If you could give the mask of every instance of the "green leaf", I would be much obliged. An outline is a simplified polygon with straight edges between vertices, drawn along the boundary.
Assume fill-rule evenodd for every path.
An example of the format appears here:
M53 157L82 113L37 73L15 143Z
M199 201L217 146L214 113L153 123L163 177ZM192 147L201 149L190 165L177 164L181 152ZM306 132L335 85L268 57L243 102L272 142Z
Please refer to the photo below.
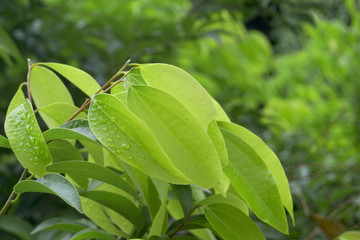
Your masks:
M248 216L249 215L249 211L247 206L245 202L236 196L232 194L228 193L226 198L221 195L213 195L197 203L196 205L201 206L205 206L220 203L232 205L240 210Z
M29 100L25 100L23 104L15 108L7 117L5 123L5 131L12 149L20 163L32 173L38 176L43 176L45 172L45 166L52 162L52 159L41 131L38 125Z
M161 206L154 219L149 234L150 238L152 236L161 236L161 234L163 230L165 218L165 216L167 213L167 203L168 202L164 201Z
M211 140L200 124L183 105L170 95L165 92L155 88L147 86L130 86L128 94L128 105L131 110L144 120L146 124L150 127L156 138L175 166L178 169L195 184L205 188L211 187L221 178L221 163L216 150Z
M274 227L280 231L286 233L288 232L287 221L284 208L282 203L278 189L270 171L268 169L262 160L250 146L238 136L226 130L221 128L227 148L229 157L229 164L223 169L225 174L229 178L231 183L244 200L246 201L254 213L263 221Z
M108 233L104 231L98 229L94 229L88 228L89 229L85 229L77 233L72 236L71 240L75 240L92 239L99 239L110 240L116 240L116 238Z
M14 186L14 191L19 194L27 192L36 192L47 193L56 195L62 199L68 204L74 208L81 213L82 213L80 200L79 195L75 187L71 183L71 182L64 177L60 175L56 174L48 174L43 177L35 181L31 180L25 180L18 183Z
M212 229L212 227L208 222L204 215L202 214L200 215L193 215L189 217L186 221L186 224L182 227L180 231L186 231L190 230L195 229L207 228ZM174 233L184 222L184 218L181 218L170 225L168 229L167 234L170 235Z
M356 240L360 239L360 231L348 231L344 233L337 237L335 240Z
M49 67L54 70L60 74L76 86L82 91L89 96L93 96L101 87L100 86L95 79L94 79L87 73L82 70L79 69L68 65L56 63L41 63L41 65L44 65Z
M0 136L0 147L3 148L7 148L11 149L10 143L9 143L8 139L1 135Z
M41 108L38 108L40 115L49 128L54 128L59 127L65 123L74 113L78 111L79 108L71 104L65 103L55 103L48 105ZM80 119L78 118L87 119L87 115L83 112L82 112L78 115L77 115L75 119Z
M36 227L32 230L31 234L35 234L41 231L48 230L62 230L72 232L77 232L87 228L89 227L85 224L75 220L64 218L59 217L55 217L47 220L43 222Z
M173 240L198 240L200 239L192 236L176 236L171 239Z
M240 239L249 240L265 240L264 236L254 222L239 209L231 205L219 203L217 204L213 204L205 207L205 215L210 224L214 227L218 234L225 240L242 240Z
M61 81L57 75L50 70L46 68L37 66L37 67L32 68L31 72L30 81L30 90L32 94L33 99L37 107L38 108L42 108L46 106L51 104L60 102L75 105L69 92L62 81Z
M151 131L144 122L131 112L114 96L106 94L101 94L94 97L89 110L89 122L91 130L103 145L125 162L139 169L148 175L171 182L185 184L190 183L173 165L158 143Z
M69 122L64 124L58 128L50 129L44 132L44 136L47 142L48 141L63 139L74 139L86 141L98 144L97 140L93 133L92 132L89 127L88 121L83 119L79 119L77 120L73 120Z
M16 236L21 240L31 240L32 238L30 234L32 227L30 224L22 219L15 216L9 215L4 215L0 220L0 230L8 232Z
M228 157L227 150L225 144L224 139L218 126L216 121L214 120L210 122L207 132L215 147L217 151L218 155L221 160L222 165L223 167L227 165L228 163Z
M216 109L216 114L217 112L215 119L217 121L231 122L230 121L230 120L223 108L222 108L218 102L214 99L212 99L213 101L213 103Z
M115 211L130 221L134 225L137 230L141 230L144 224L143 216L138 208L127 198L118 194L110 192L102 191L93 191L89 192L85 192L81 194L81 196L88 198L97 202Z
M89 162L81 161L66 161L62 162L58 162L48 166L46 169L48 172L52 172L72 174L76 175L94 179L104 182L117 187L123 190L131 195L136 199L138 199L137 193L135 191L130 185L117 174L111 170L102 166L98 164Z
M180 68L170 65L156 63L158 64L147 64L140 67L142 77L148 85L159 89L166 92L172 96L184 106L194 117L201 125L203 129L207 129L208 124L213 120L216 115L216 111L212 99L206 90L189 74Z
M125 92L127 92L126 83L127 82L121 82L119 83L115 86L111 88L111 94L114 95ZM132 71L131 75L133 73Z
M6 114L7 117L13 109L14 110L17 106L21 105L25 101L25 97L23 93L22 88L24 84L23 82L19 87L17 91L13 97L8 107Z
M191 188L189 185L177 185L171 184L172 188L180 202L183 210L184 216L187 216L191 211L193 207L192 189Z
M265 164L270 171L276 183L282 202L289 213L292 219L293 223L295 223L294 219L293 210L293 204L289 184L283 168L279 160L273 151L258 137L254 134L248 130L236 124L223 122L219 122L220 127L229 131L235 135L248 145L251 149L252 148Z
M89 156L88 155L89 161L92 161L101 165L104 165L104 148L101 144L88 141L80 141L81 144L88 150Z

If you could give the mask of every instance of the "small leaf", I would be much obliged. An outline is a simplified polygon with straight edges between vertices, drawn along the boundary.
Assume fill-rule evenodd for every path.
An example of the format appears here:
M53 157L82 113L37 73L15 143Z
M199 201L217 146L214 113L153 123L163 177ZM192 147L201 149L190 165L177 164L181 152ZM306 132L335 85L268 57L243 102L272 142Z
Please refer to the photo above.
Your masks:
M360 239L360 231L348 231L344 233L339 236L335 239L333 240L356 240Z
M63 161L65 162L60 162L50 165L45 169L49 172L54 172L72 174L94 179L104 182L117 187L123 190L131 195L136 199L138 199L137 193L135 191L130 185L117 174L111 170L102 166L98 164L89 162L81 161Z
M32 227L30 224L22 219L15 216L9 215L4 215L0 220L0 230L8 232L16 236L21 240L31 240L32 238L30 234Z
M166 213L167 215L167 207L166 209L167 204L166 201L164 201L161 206L154 219L149 234L150 238L152 236L161 236L161 234L163 229L165 218Z
M57 75L50 70L40 66L36 67L32 68L30 78L30 89L32 96L37 108L41 108L46 106L50 104L61 102L70 104L71 105L75 105L70 94L64 84Z
M76 240L91 239L95 239L112 240L116 240L116 238L108 233L104 231L98 229L94 229L88 228L89 229L85 229L79 232L78 232L72 236L71 240Z
M99 84L87 73L82 70L68 65L57 63L41 63L41 65L44 65L49 67L54 70L60 74L76 86L86 94L89 96L92 96L101 88Z
M23 93L22 88L23 84L21 84L18 89L14 96L13 97L8 107L7 111L6 116L8 116L12 110L13 110L18 106L24 103L25 99L25 97Z
M187 216L191 211L193 207L192 189L191 188L189 185L177 185L171 184L172 188L180 202L184 213L184 216Z
M65 123L63 122L66 122L79 108L71 104L65 103L52 103L54 104L47 105L41 108L38 108L40 115L49 128L54 128L59 127ZM79 119L80 118L85 119L87 118L86 113L82 112L78 115L77 115L75 119Z
M227 198L225 198L221 195L213 195L197 203L196 205L200 206L204 206L221 203L231 205L242 211L242 212L248 216L249 215L249 211L247 206L245 202L236 196L232 194L228 193L230 194L227 194Z
M38 225L36 228L35 227L31 233L31 234L35 234L41 231L48 230L62 230L72 232L76 232L87 228L89 227L85 224L75 220L64 218L59 217L55 217L47 220Z
M87 198L88 198L97 202L105 206L110 208L118 213L130 221L134 225L137 230L141 230L144 224L143 216L138 208L127 198L118 194L110 192L102 191L93 191L89 192L85 192L80 195Z
M252 148L265 164L270 171L276 183L282 202L289 213L294 224L293 205L289 184L283 168L279 160L273 151L258 137L254 134L248 130L236 124L223 122L219 122L220 127L229 131L234 134L244 142L251 148Z
M71 182L64 177L60 175L56 174L48 174L43 177L35 181L31 180L25 180L18 183L14 186L14 191L19 194L27 192L37 192L53 194L58 196L64 200L68 204L73 207L82 214L80 198L78 193L75 187L71 183Z
M200 124L188 110L178 101L173 97L167 93L158 89L147 86L130 86L128 94L128 103L129 109L139 116L151 129L159 143L170 158L176 168L178 169L195 184L205 188L211 187L221 178L221 163L216 150L211 140Z
M45 172L45 166L52 162L52 159L41 131L37 122L29 100L27 100L22 104L15 108L7 117L5 123L5 131L12 149L20 163L32 173L38 176L43 176Z
M265 240L264 236L254 222L239 209L227 204L218 203L210 205L205 208L205 215L210 224L214 227L217 233L225 240L250 240Z
M172 163L162 149L151 131L144 122L126 108L118 99L111 95L105 94L99 94L94 97L89 110L89 120L90 128L101 143L122 160L131 165L139 169L148 175L153 177L162 179L166 181L185 184L189 183L186 177L175 168Z
M7 148L11 149L10 143L9 143L8 139L1 135L0 136L0 148Z

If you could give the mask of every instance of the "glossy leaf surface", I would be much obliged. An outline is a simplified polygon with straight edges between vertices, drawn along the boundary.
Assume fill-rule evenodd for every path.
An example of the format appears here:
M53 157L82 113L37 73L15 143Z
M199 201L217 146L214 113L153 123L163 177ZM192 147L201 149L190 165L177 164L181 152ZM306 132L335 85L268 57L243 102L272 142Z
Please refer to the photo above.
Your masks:
M163 148L174 164L184 175L192 180L192 182L202 187L208 188L214 185L219 179L221 175L221 163L216 150L211 140L203 129L200 124L193 116L183 105L170 95L165 92L155 88L147 86L130 86L128 94L128 105L131 111L135 112L138 116L142 118L150 128Z
M247 215L249 215L249 211L247 206L246 203L239 198L232 194L228 193L226 198L221 195L213 195L197 203L196 205L200 206L204 206L208 205L217 204L219 203L231 205L237 208Z
M129 164L138 168L150 176L163 179L170 182L185 184L189 182L174 166L160 146L151 131L144 122L131 112L114 96L106 94L101 94L94 97L89 109L89 120L90 128L101 143L121 159Z
M20 163L32 173L38 176L43 176L45 172L45 166L52 162L52 159L41 131L37 122L30 103L27 99L23 104L15 108L7 117L5 123L5 131L12 149Z
M35 181L31 180L25 180L18 183L14 186L14 191L20 194L27 192L36 192L47 193L56 195L64 200L68 204L73 207L78 211L82 213L80 198L78 193L75 187L71 183L71 182L64 177L60 175L56 174L48 174L43 177Z
M0 147L3 148L11 148L10 144L8 140L8 139L1 135L0 136Z
M86 239L111 240L116 240L116 238L108 233L104 231L97 229L93 229L89 228L78 232L72 236L71 240L81 240Z
M23 93L22 88L23 84L21 84L13 97L8 107L6 114L6 116L13 110L18 106L22 104L25 100L25 97Z
M82 230L88 228L88 226L78 221L70 219L58 217L57 217L46 220L37 226L32 230L31 234L35 234L41 231L48 230L63 230L73 232L81 231Z

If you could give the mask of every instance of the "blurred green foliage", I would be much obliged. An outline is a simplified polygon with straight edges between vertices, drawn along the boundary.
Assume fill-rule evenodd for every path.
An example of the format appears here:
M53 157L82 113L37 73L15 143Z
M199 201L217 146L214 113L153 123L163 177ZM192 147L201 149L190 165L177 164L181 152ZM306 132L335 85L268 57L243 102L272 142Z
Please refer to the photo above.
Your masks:
M326 239L327 234L315 214L321 214L345 226L345 229L359 229L360 213L359 209L360 127L359 118L360 112L359 97L360 81L360 13L356 8L357 1L332 0L297 1L293 0L275 0L237 1L233 0L199 1L184 0L176 1L152 0L116 1L112 0L100 1L20 0L8 1L2 0L0 4L0 122L3 126L7 106L18 85L25 80L27 68L25 59L30 57L32 61L55 61L79 67L91 73L101 84L129 58L136 62L164 62L177 65L191 73L223 106L232 120L256 132L275 150L283 164L291 184L295 203L296 225L290 229L290 236L285 236L273 231L265 225L261 225L268 239ZM23 199L11 211L35 225L40 221L63 212L63 205L55 199L34 195ZM2 151L0 158L0 202L5 201L21 170L10 152ZM4 233L0 233L0 239L13 239ZM74 100L81 104L81 97Z

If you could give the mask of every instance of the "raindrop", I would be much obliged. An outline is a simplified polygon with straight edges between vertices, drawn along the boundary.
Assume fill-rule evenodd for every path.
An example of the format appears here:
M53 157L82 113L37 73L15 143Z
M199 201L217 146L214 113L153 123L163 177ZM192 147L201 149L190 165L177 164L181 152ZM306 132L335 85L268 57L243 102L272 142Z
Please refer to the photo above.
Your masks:
M125 143L123 145L122 143L122 148L126 150L129 150L131 147L129 144Z

